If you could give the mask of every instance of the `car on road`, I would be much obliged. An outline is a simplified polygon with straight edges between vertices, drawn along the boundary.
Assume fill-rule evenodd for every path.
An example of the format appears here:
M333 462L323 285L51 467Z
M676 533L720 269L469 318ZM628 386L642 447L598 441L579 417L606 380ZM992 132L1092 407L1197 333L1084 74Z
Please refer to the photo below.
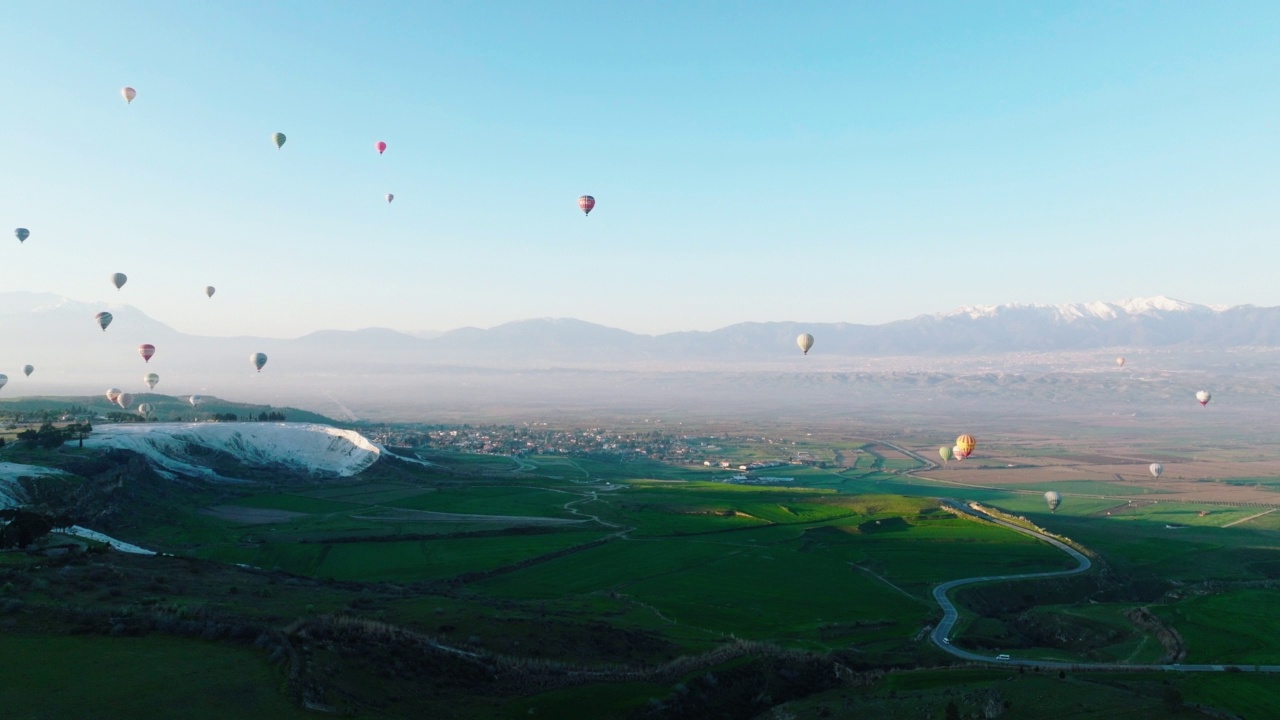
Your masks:
M995 659L999 661L1005 661L1011 659L1009 654L998 654Z
M943 639L943 643L948 644L950 644L950 639L944 637Z

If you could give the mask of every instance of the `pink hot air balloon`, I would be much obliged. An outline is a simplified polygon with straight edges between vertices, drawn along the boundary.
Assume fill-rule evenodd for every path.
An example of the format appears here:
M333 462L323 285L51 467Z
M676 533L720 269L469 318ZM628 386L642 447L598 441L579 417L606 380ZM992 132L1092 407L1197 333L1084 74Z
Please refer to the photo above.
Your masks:
M595 200L593 196L589 195L584 195L579 197L578 202L578 206L584 213L584 215L589 216L589 214L595 205Z
M141 344L138 349L140 354L147 363L155 353L156 349L154 345L150 344Z
M375 146L379 154L383 154L387 147L386 142L382 141L378 141Z

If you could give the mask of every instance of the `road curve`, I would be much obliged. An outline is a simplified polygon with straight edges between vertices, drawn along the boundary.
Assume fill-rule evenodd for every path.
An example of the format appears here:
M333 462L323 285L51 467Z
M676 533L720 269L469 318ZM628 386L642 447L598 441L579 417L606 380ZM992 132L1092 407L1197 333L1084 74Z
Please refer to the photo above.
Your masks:
M954 588L975 583L1065 576L1081 573L1090 569L1092 564L1089 558L1068 545L1043 533L1008 522L953 501L943 500L944 505L952 509L1008 528L1051 544L1077 560L1077 567L1067 570L997 576L982 576L949 581L934 587L933 595L943 611L943 618L930 634L931 641L942 650L961 659L977 662L1047 668L1105 670L1138 670L1192 672L1222 672L1226 671L1280 673L1280 665L1186 664L1136 664L1069 662L1014 658L1003 660L958 648L945 641L950 635L958 619L958 611L947 595Z

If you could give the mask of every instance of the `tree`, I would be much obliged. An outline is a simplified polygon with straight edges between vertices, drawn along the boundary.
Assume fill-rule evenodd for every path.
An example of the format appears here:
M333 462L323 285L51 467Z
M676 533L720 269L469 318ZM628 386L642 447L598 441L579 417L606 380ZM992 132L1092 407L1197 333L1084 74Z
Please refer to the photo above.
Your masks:
M961 720L961 715L959 709L954 700L950 700L945 708L944 715L945 720Z

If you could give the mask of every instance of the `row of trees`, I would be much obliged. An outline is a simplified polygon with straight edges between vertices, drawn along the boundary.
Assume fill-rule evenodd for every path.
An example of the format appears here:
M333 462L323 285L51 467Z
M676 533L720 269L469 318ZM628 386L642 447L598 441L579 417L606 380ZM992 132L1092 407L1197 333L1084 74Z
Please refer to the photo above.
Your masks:
M55 449L70 440L78 440L83 448L83 439L93 431L90 423L73 423L60 428L47 421L38 429L28 429L17 434L18 439L29 443L36 447Z

